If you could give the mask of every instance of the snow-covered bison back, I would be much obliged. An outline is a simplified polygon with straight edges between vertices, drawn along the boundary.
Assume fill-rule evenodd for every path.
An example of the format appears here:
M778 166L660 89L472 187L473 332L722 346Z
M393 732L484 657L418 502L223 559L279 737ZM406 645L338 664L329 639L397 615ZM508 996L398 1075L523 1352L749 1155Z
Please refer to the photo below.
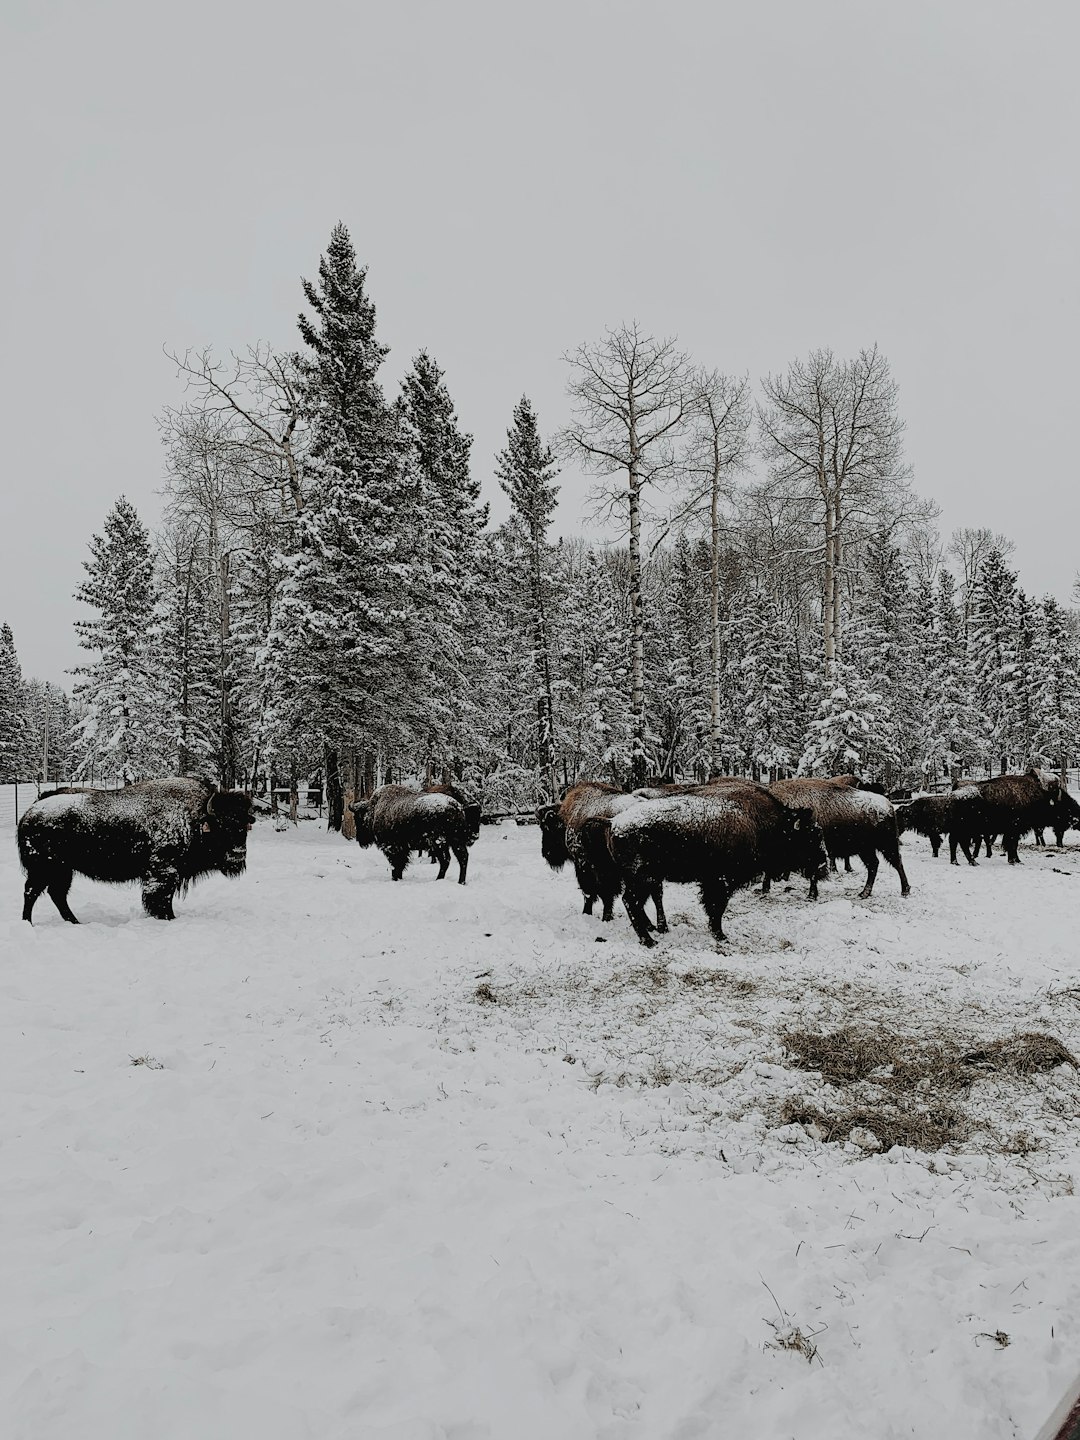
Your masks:
M60 791L41 797L21 817L18 827L18 848L25 875L23 919L31 922L35 902L46 889L63 919L78 924L66 900L75 873L107 883L141 882L143 907L149 916L173 920L173 897L203 875L216 871L233 878L246 869L247 833L254 820L250 797L243 792L218 790L209 780L177 777L136 783L118 791Z
M589 821L590 826L604 827L608 846L622 876L624 904L642 945L654 945L642 903L651 889L666 882L696 884L715 939L724 940L722 921L731 894L759 877L776 878L796 871L816 879L825 873L827 857L820 829L809 807L793 808L753 781L709 786L657 799L643 799L638 806L623 811L610 820Z
M860 897L870 897L879 865L879 854L899 873L902 895L908 896L910 889L900 854L896 815L892 805L883 795L862 788L854 776L839 776L828 779L802 778L775 782L768 788L784 802L793 807L810 807L821 829L830 860L858 856L866 868L867 878ZM810 898L817 898L818 887L816 877L810 884Z
M439 862L438 879L445 878L451 851L459 865L458 883L465 885L469 849L479 835L480 807L464 805L451 794L436 790L421 792L401 785L384 785L368 799L349 805L355 819L357 842L363 849L375 844L391 863L393 881L401 880L413 851L429 851Z

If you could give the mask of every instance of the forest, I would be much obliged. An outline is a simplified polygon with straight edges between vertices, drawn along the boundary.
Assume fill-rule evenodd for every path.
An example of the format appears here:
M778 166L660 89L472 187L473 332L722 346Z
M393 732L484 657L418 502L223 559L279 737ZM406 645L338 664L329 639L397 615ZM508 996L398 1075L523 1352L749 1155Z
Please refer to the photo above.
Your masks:
M0 779L119 780L198 773L247 789L325 785L332 827L340 826L345 799L391 779L453 779L476 791L490 811L532 808L584 776L640 785L647 777L743 774L766 778L852 771L887 784L929 787L1034 763L1062 771L1074 762L1080 719L1080 629L1075 611L1022 589L1007 538L975 526L941 537L934 504L916 492L905 460L898 384L876 346L845 359L821 348L758 380L712 368L629 323L565 354L569 421L549 435L526 394L509 414L505 447L489 462L475 457L435 357L418 353L392 399L379 380L387 350L349 232L339 223L302 294L298 351L280 354L262 342L224 359L211 350L173 354L183 398L158 416L164 453L163 522L154 536L122 495L89 542L76 631L87 658L66 688L23 678L11 625L0 628ZM599 539L553 536L561 466L590 474ZM509 518L491 526L479 470L508 497Z

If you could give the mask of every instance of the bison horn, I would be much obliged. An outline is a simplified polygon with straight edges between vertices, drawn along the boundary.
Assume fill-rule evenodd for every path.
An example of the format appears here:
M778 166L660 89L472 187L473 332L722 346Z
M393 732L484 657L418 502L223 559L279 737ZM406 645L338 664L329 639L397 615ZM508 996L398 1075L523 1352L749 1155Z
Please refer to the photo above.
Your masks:
M213 794L207 800L206 813L209 817L213 815Z

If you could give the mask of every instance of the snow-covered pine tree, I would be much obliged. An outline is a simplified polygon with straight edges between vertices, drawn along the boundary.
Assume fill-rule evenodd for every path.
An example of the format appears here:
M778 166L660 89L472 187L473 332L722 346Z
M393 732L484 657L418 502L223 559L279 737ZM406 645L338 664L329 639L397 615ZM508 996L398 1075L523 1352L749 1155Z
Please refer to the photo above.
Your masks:
M1076 757L1080 743L1080 649L1076 632L1056 599L1047 595L1041 602L1036 613L1034 672L1034 708L1035 734L1033 750L1042 763L1055 769L1063 776Z
M26 768L30 759L28 754L29 728L27 720L22 674L10 625L4 623L0 628L0 783L9 783L30 773Z
M989 768L998 763L1002 774L1008 771L1010 757L1015 758L1018 737L1016 710L1017 658L1017 619L1016 574L1006 566L1001 548L993 544L983 561L973 590L969 626L969 652L972 658L974 704L980 719L982 756Z
M909 580L899 549L886 533L878 531L868 538L859 575L859 588L849 640L850 655L869 691L880 699L867 715L870 724L865 757L868 772L891 787L913 769L921 720L917 712L918 678L914 604Z
M554 482L558 472L552 450L541 440L537 416L528 398L523 395L514 409L511 427L507 431L507 445L496 457L495 473L512 506L512 524L520 533L521 545L511 550L513 582L524 590L533 671L532 684L536 715L536 762L551 799L559 793L555 767L555 725L549 616L552 596L551 563L548 533L558 500L559 488Z
M706 775L710 752L709 638L706 623L709 612L708 569L698 567L690 541L683 533L671 549L658 549L651 559L646 575L645 659L647 672L655 678L646 705L651 769L658 775Z
M235 784L236 760L229 752L232 726L223 723L229 694L221 676L220 637L213 635L207 601L211 590L197 534L189 527L176 523L167 527L160 539L158 644L165 727L176 773L181 775L202 774L215 769L222 784Z
M629 692L631 638L626 598L617 592L612 568L599 551L579 543L560 546L556 554L563 597L557 637L558 659L555 686L564 785L591 778L622 782L631 776L632 725Z
M375 311L346 226L337 224L320 262L318 283L302 282L314 319L302 314L297 324L310 353L302 359L304 413L311 435L307 500L297 524L298 549L287 559L268 644L273 654L274 694L270 725L279 735L300 737L313 728L324 742L329 826L340 830L344 811L341 752L376 749L392 756L406 743L419 694L418 678L409 672L417 651L409 631L411 584L409 523L414 515L403 485L404 459L401 428L385 399L377 375L387 351L375 338Z
M795 767L798 761L797 736L793 734L791 707L792 679L790 672L791 644L774 598L764 588L757 586L746 596L742 610L745 620L742 626L743 651L738 674L745 765L753 775L766 781Z
M115 776L130 781L171 772L156 642L156 594L153 553L149 535L132 505L121 495L107 517L103 533L90 541L91 559L83 562L87 577L74 596L97 612L93 619L75 622L80 645L97 658L73 672L81 677L75 692L85 705L78 742L76 764L79 775Z
M77 734L77 718L70 696L62 687L31 678L23 683L23 710L27 725L25 758L20 771L21 776L36 777L40 775L44 784L55 784L73 777L73 747Z
M423 709L422 758L428 776L460 775L465 758L474 754L481 717L474 704L469 649L478 631L484 599L478 587L479 541L487 519L487 507L480 502L480 486L470 473L471 436L462 433L441 369L426 352L420 352L403 381L399 408L410 447L408 474L413 483L414 573L418 634L423 637L423 677L419 697Z
M971 768L981 752L984 741L974 707L971 667L965 634L963 611L958 603L955 578L948 569L939 572L934 599L934 631L927 662L926 719L921 762L925 785L931 788L958 777Z
M1024 591L1018 588L1016 596L1016 666L1013 693L1013 738L1011 752L1020 767L1025 769L1036 757L1036 735L1037 727L1036 706L1038 629L1041 613L1031 606Z
M838 659L834 664L832 678L824 680L816 714L809 726L799 766L799 774L830 776L843 773L863 773L871 746L874 717L882 698L868 689L863 679L852 663Z

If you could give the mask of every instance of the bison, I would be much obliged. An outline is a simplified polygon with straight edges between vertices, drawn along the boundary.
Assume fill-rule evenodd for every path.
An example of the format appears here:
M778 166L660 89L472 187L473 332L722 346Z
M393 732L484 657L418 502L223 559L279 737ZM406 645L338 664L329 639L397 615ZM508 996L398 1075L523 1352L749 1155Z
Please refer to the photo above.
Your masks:
M950 864L957 865L957 846L961 848L969 864L974 867L987 822L985 805L976 785L966 785L949 792L916 796L909 802L897 807L897 823L899 832L912 831L929 838L935 859L939 853L943 835L949 835Z
M795 779L775 782L768 788L785 803L800 808L809 806L821 829L830 860L858 856L867 869L867 878L860 896L867 899L871 894L879 865L879 853L897 871L901 884L901 895L908 896L910 888L900 855L896 816L892 805L885 797L862 787L852 775L827 779ZM809 898L818 898L817 877L812 877ZM762 891L768 893L769 880L767 876Z
M1000 834L1009 864L1020 864L1017 848L1021 836L1029 832L1040 832L1047 828L1057 831L1058 827L1067 828L1070 812L1062 798L1064 791L1056 775L1031 768L1023 774L1007 774L980 781L966 782L979 790L985 809L985 828L983 834L988 858L992 853L992 839ZM965 782L957 781L954 788L961 788Z
M696 884L715 939L724 941L723 918L731 894L761 876L776 878L797 871L815 880L826 874L827 856L821 831L809 807L790 807L761 785L748 782L707 786L658 799L644 800L609 819L589 822L589 828L604 829L607 846L622 879L624 901L634 929L643 946L655 945L642 903L665 882Z
M573 864L577 881L584 898L583 913L591 916L596 899L602 900L602 920L609 922L613 919L613 904L621 892L622 880L607 847L605 831L590 827L590 821L607 820L626 809L634 807L650 795L648 791L627 793L606 782L586 781L577 784L567 791L560 803L542 806L536 811L541 833L541 853L552 870L560 871L569 860ZM656 913L656 928L663 933L668 929L662 901L662 885L658 885L651 895Z
M18 822L18 849L25 875L23 919L31 923L35 901L46 890L64 920L79 924L66 900L75 873L108 883L141 882L143 908L150 917L174 920L173 898L202 876L215 871L234 878L246 869L247 834L255 819L249 794L217 788L207 779L178 777L140 782L118 791L76 790L49 792L31 805Z
M418 791L403 785L383 785L367 799L349 805L355 818L356 840L363 849L375 844L390 862L394 882L401 879L414 851L429 851L439 862L438 880L447 874L451 852L458 862L458 884L465 885L470 847L479 836L480 805L466 806L443 790Z

